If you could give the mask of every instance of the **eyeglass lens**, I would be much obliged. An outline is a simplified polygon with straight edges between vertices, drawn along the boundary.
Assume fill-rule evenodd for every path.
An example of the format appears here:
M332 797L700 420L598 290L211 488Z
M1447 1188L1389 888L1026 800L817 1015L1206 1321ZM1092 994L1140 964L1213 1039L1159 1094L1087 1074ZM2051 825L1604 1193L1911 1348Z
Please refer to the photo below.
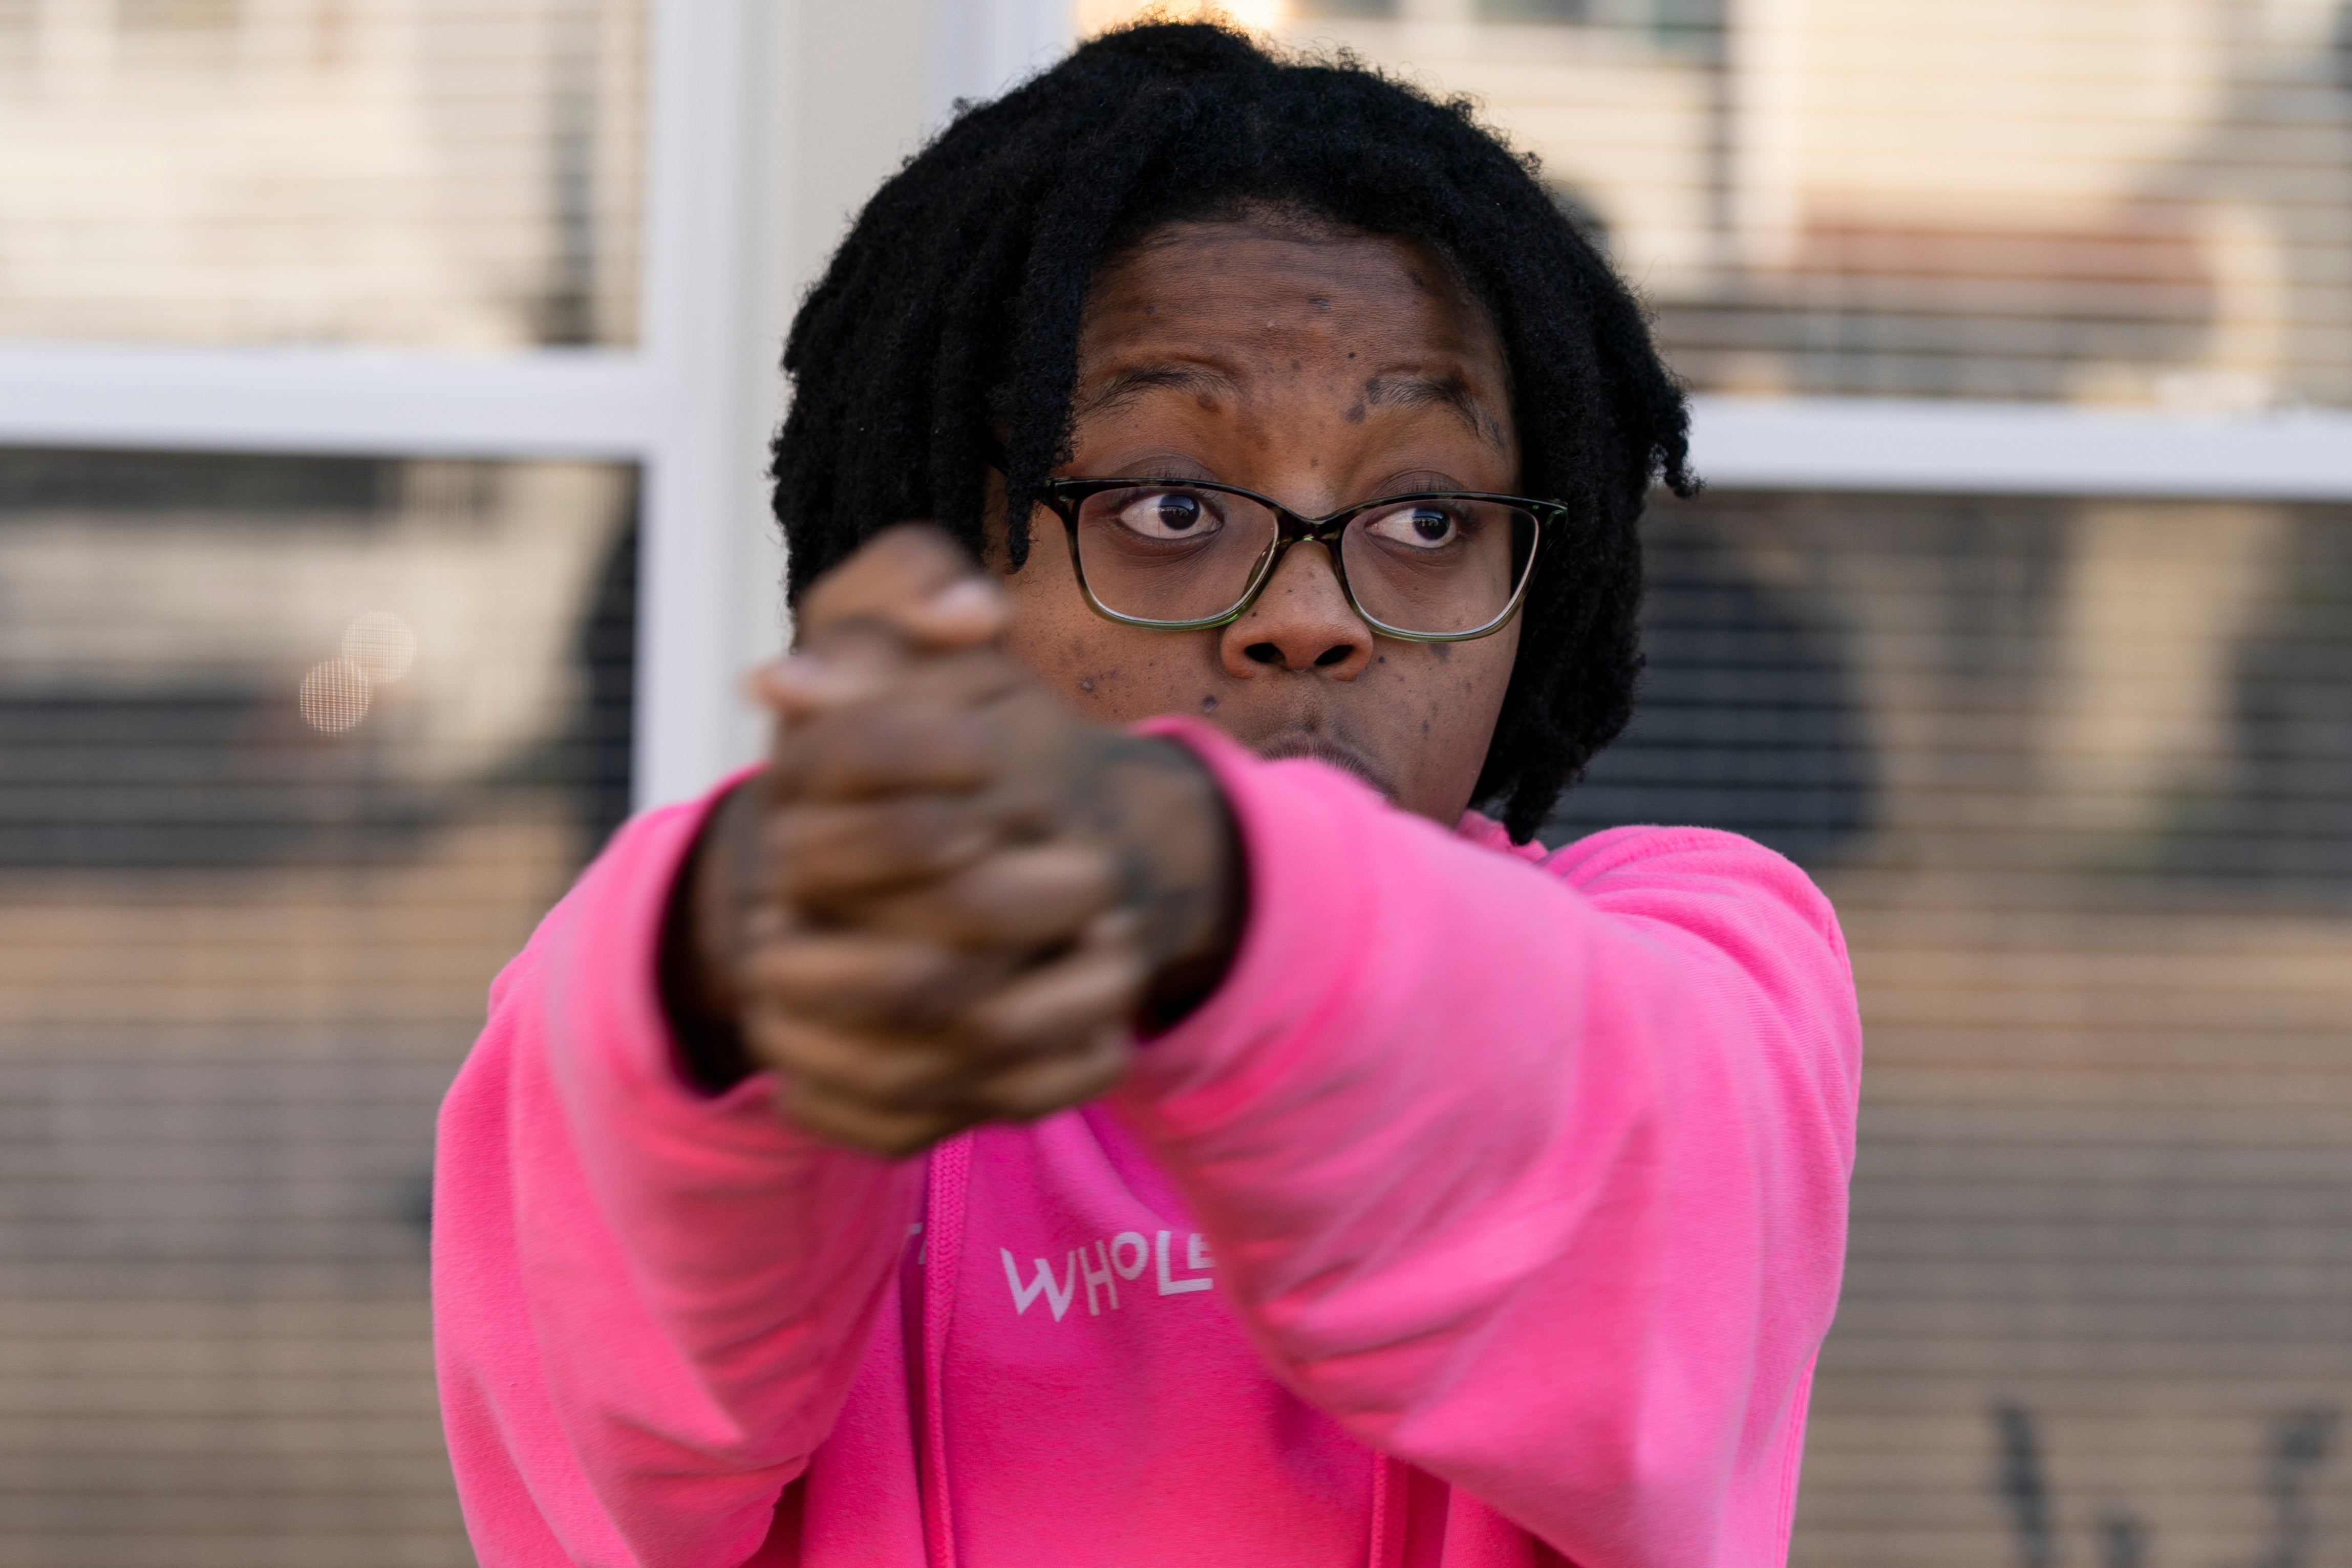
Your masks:
M1271 507L1244 497L1174 484L1100 491L1081 503L1076 532L1081 571L1101 606L1129 619L1170 622L1210 621L1240 604L1279 536L1279 517ZM1375 622L1402 632L1437 635L1483 630L1508 608L1532 558L1538 524L1531 513L1498 503L1448 497L1402 501L1363 512L1350 520L1339 541L1342 570L1360 611Z

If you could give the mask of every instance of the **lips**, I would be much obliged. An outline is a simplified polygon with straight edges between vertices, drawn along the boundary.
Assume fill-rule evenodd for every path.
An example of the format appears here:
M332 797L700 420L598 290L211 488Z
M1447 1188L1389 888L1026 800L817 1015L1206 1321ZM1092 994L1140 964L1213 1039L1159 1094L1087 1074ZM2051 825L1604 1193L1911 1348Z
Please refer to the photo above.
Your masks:
M1253 747L1262 757L1269 760L1305 758L1317 760L1348 772L1380 793L1384 799L1394 800L1395 789L1370 759L1355 749L1327 736L1290 732Z

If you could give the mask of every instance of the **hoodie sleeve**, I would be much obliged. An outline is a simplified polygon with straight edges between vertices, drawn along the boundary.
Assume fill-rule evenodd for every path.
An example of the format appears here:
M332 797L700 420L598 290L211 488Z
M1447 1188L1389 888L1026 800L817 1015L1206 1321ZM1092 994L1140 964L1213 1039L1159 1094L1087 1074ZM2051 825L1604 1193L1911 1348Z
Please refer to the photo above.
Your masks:
M444 1103L438 1126L433 1254L436 1362L446 1428L469 1533L485 1567L704 1568L745 1561L766 1537L778 1497L831 1428L857 1366L920 1192L921 1161L887 1162L794 1134L771 1110L771 1079L757 1077L714 1099L688 1088L677 1068L653 968L670 886L709 803L654 812L626 826L493 986L488 1024Z
M1368 1444L1464 1489L1584 1568L1691 1568L1784 1561L1813 1357L1831 1322L1841 1275L1861 1048L1851 975L1831 907L1794 865L1742 838L1699 830L1618 829L1532 865L1389 808L1351 779L1313 762L1261 763L1197 724L1160 722L1217 772L1239 824L1252 880L1249 921L1226 983L1193 1015L1143 1051L1118 1105L1171 1172L1213 1246L1218 1276L1276 1375Z

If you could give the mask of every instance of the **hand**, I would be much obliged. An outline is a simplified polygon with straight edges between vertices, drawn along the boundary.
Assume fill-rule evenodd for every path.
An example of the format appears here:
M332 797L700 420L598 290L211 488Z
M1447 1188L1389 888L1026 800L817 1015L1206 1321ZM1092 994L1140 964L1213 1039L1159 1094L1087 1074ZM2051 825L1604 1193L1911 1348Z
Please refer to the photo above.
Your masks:
M1221 976L1238 925L1237 851L1221 794L1184 747L1087 724L992 644L1006 614L1000 595L950 541L928 528L884 533L803 597L799 653L761 674L756 689L780 718L770 767L716 811L677 900L665 983L690 1055L716 1082L763 1065L782 1071L787 1110L809 1128L882 1153L907 1153L983 1119L1029 1119L1099 1094L1125 1071L1130 1026L1139 1014L1178 1013Z

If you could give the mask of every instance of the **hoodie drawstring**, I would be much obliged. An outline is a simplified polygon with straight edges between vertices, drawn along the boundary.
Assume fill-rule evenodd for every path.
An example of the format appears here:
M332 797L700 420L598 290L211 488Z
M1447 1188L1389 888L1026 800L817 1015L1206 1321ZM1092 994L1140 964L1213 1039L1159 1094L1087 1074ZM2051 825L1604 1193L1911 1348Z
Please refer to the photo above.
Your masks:
M926 1553L929 1568L953 1568L956 1562L942 1408L942 1365L960 1261L971 1157L971 1132L950 1138L932 1149L927 1166L928 1210L924 1234L926 1262L923 1271L922 1356L924 1434L923 1516Z
M1406 1506L1410 1472L1406 1464L1385 1454L1375 1454L1370 1531L1370 1568L1402 1568L1406 1543Z

